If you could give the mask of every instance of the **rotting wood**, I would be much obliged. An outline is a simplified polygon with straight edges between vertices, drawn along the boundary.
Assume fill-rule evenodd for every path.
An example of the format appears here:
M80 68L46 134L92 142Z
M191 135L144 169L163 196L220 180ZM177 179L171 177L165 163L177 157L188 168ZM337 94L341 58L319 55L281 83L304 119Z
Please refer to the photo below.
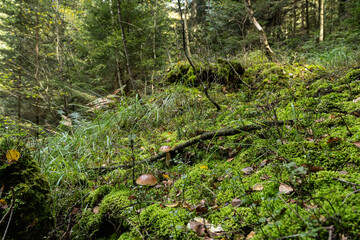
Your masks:
M242 133L243 132L249 132L263 128L278 125L291 124L295 121L291 120L284 121L277 121L279 122L273 121L261 122L242 126L235 128L224 128L216 131L212 131L206 132L191 139L183 143L177 145L172 148L173 149L168 152L172 153L193 145L201 141L205 140L214 139L215 137L226 136L230 136ZM91 168L87 169L90 170L109 171L120 168L130 168L134 165L130 163L128 164L117 165L111 166L103 166ZM138 164L149 162L153 162L160 159L165 157L165 151L146 159L135 162Z

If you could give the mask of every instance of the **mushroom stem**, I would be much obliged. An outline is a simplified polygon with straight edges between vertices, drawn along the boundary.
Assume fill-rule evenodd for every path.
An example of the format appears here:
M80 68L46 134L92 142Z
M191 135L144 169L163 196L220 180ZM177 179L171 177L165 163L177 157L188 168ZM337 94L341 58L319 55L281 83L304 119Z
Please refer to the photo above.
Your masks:
M166 165L169 166L170 164L171 156L169 152L166 152Z

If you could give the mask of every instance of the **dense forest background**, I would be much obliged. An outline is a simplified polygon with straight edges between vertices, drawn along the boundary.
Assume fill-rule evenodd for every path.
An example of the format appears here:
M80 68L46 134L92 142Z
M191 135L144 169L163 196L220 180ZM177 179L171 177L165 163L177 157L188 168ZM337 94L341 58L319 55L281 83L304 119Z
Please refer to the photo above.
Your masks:
M140 95L152 94L161 81L163 72L185 59L182 48L182 24L180 20L179 9L177 1L151 0L146 1L114 0L71 1L54 0L50 1L32 0L5 0L0 3L1 13L0 115L27 120L37 125L56 124L61 120L61 115L76 118L80 107L102 96L114 93L125 95L136 93ZM252 3L256 19L265 30L269 43L280 61L296 62L306 61L315 63L322 61L336 68L354 59L359 46L360 18L360 3L356 0L277 0L265 1L257 0ZM187 45L187 51L191 57L197 61L205 63L215 62L218 57L231 58L248 55L251 50L262 49L261 38L253 24L243 1L223 0L189 0L181 2Z

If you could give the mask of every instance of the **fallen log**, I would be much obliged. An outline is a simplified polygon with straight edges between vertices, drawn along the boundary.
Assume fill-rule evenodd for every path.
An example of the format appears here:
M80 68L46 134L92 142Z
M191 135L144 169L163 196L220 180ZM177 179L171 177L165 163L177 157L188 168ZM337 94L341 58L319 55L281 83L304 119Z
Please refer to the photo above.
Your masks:
M272 121L262 122L245 125L235 128L224 128L216 131L212 131L206 132L191 139L183 143L176 145L168 152L173 153L177 151L193 145L201 141L206 140L212 139L216 137L225 136L230 136L242 133L243 132L249 132L263 128L275 126L280 126L286 124L291 124L295 121L291 120L284 121ZM130 162L129 164L116 165L110 166L101 166L88 169L90 170L109 171L120 168L130 168L133 166ZM153 162L166 156L164 151L158 154L146 159L135 162L138 163Z

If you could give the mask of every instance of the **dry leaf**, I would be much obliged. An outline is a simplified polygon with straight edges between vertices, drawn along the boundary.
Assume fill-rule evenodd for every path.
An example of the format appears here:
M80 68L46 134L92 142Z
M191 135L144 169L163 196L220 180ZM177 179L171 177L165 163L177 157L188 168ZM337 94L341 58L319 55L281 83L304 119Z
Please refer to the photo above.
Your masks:
M266 180L272 177L266 174L264 175L263 175L259 178L262 180Z
M283 183L281 183L279 187L279 192L282 193L288 194L289 193L293 192L293 188L290 186Z
M308 210L317 208L318 206L312 203L308 204L304 203L303 205L304 209Z
M6 209L8 207L7 203L4 199L0 199L0 208L2 209Z
M73 207L71 213L72 215L76 215L80 210L81 209L77 207Z
M208 170L208 166L204 165L201 165L200 168L203 169Z
M266 165L270 163L270 160L266 159L264 160L260 163L260 167L264 167Z
M247 235L246 240L251 239L255 236L255 232L253 231L252 231Z
M255 184L252 188L252 190L257 191L262 191L264 188L264 186L260 184Z
M324 119L323 117L314 121L317 123L319 123L325 121L325 118Z
M327 144L332 145L333 145L341 141L341 138L335 137L331 137L327 140Z
M176 197L179 197L182 193L184 191L181 190L180 189L176 195Z
M180 205L178 204L180 203L176 203L172 204L165 204L165 206L170 208L174 208Z
M227 162L230 162L234 160L234 158L231 158L227 159Z
M359 97L355 99L354 98L353 102L356 103L360 101L360 97Z
M240 170L245 174L248 175L253 174L251 173L255 170L251 167L246 167Z
M305 168L306 169L307 169L311 172L317 173L315 172L323 171L324 169L323 167L315 166L314 166L310 164L302 164L301 166Z
M93 212L94 214L98 214L100 209L100 207L99 206L95 206L93 209Z
M206 228L205 228L204 224L201 223L196 221L191 221L187 224L187 228L191 230L195 231L198 236L204 236Z
M348 175L348 172L346 171L340 171L339 174L346 175Z
M136 199L136 197L132 195L131 194L128 198L128 200L132 200Z
M360 148L360 141L355 142L353 143L356 147Z
M231 201L231 205L234 207L239 207L241 204L242 200L237 198L235 198Z
M209 229L207 229L207 230L210 236L213 237L221 236L224 232L224 229L220 226L222 225L214 226L212 223Z

